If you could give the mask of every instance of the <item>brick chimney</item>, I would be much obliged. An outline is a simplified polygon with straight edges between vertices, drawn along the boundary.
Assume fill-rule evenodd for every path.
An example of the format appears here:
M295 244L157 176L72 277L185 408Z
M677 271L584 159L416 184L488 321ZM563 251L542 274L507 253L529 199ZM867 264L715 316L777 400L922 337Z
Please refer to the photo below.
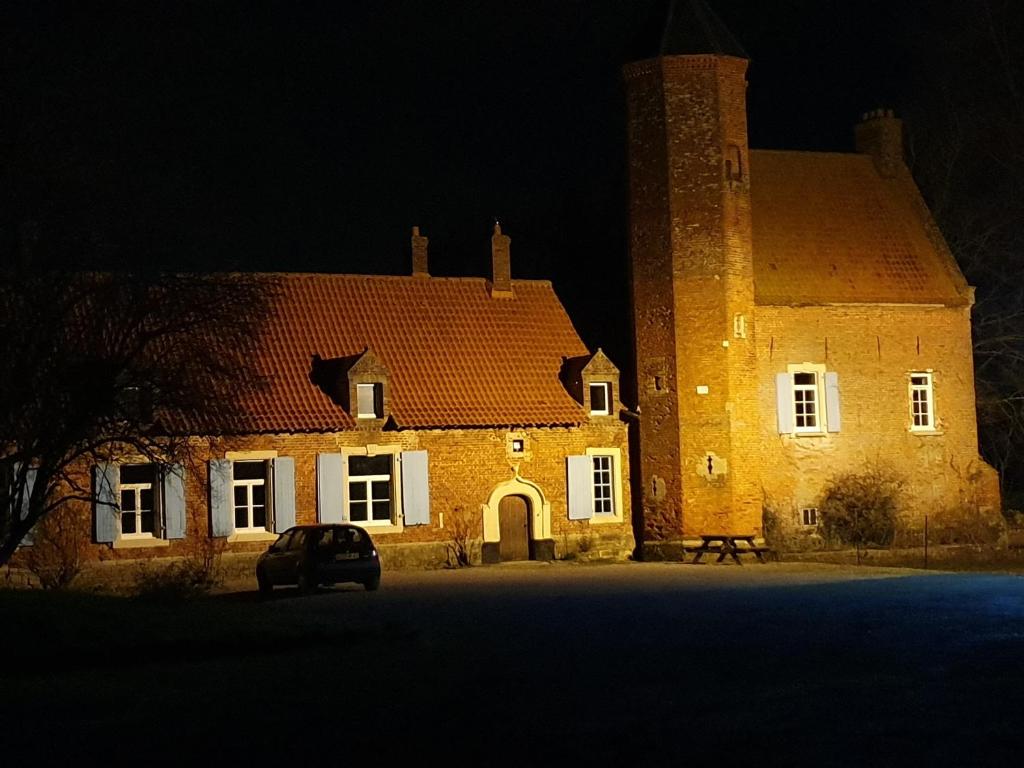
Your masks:
M855 126L855 136L856 148L859 153L872 155L879 174L885 178L893 178L904 164L902 121L895 117L892 110L878 109L862 115L861 122Z
M513 292L510 273L510 237L502 233L500 225L496 220L494 227L494 233L491 237L493 278L491 288L491 296L495 298L513 298Z
M429 277L428 266L428 237L420 235L419 226L413 226L411 239L412 257L412 275L415 277Z

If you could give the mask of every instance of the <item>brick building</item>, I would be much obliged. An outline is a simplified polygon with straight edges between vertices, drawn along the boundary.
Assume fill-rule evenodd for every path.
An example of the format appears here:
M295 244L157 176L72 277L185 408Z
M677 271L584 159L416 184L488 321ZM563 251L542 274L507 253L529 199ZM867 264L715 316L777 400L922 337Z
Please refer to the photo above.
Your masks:
M97 500L91 511L96 557L103 560L180 554L199 537L224 540L227 552L259 550L295 523L350 521L370 529L386 564L443 564L448 558L447 546L466 530L481 560L548 559L564 555L626 557L634 548L629 501L626 426L620 418L618 371L601 351L591 354L582 343L549 282L510 279L510 239L496 226L492 241L494 279L430 277L427 266L427 239L413 230L413 275L406 277L310 274L279 275L280 293L258 339L256 368L269 385L244 406L244 421L197 433L193 445L206 462L165 473L131 456L92 468Z
M639 421L637 503L642 503L647 554L671 554L681 542L705 532L761 533L766 506L788 527L814 533L821 489L833 475L883 465L906 481L904 524L912 531L929 511L985 516L1000 507L996 473L978 456L970 319L973 296L904 164L901 122L889 111L870 112L856 128L856 154L749 150L745 107L747 58L739 44L701 1L675 2L651 56L625 66L629 141L630 231Z

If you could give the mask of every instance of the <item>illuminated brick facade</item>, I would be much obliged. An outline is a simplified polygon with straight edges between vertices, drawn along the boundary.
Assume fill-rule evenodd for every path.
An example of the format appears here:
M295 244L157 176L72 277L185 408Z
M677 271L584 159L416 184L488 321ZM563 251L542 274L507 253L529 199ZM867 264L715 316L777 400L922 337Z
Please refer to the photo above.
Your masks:
M904 527L914 530L929 511L956 509L963 515L988 515L999 508L997 475L978 455L970 329L972 295L902 162L900 122L886 111L867 115L857 130L858 155L749 151L746 128L746 59L740 50L717 51L714 40L691 54L672 51L625 66L629 138L630 237L639 419L636 502L642 505L647 555L674 555L680 544L702 533L761 533L765 504L791 528L806 525L830 476L884 464L907 480Z

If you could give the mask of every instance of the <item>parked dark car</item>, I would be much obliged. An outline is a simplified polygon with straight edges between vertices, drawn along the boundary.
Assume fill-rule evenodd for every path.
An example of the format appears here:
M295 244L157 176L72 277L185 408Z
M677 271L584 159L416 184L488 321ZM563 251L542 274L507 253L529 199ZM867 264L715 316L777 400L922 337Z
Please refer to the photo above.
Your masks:
M297 526L286 530L256 562L256 576L260 594L267 595L277 585L295 585L303 592L311 592L319 585L332 585L336 583L351 582L362 584L366 590L375 590L379 587L381 572L380 558L369 534L359 526L344 524L333 525L324 524Z

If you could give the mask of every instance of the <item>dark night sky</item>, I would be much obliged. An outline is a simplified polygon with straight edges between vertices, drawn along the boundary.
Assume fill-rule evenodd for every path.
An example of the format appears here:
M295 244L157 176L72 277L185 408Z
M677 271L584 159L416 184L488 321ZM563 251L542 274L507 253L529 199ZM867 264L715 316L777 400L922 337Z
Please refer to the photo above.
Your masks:
M65 259L108 267L139 261L188 268L406 273L409 227L417 223L431 239L432 273L488 275L490 227L497 216L512 239L513 276L552 279L587 342L625 355L628 326L625 240L625 137L620 68L655 0L475 2L210 2L8 3L2 28L3 84L0 124L4 204L3 237L7 246L25 221L33 221L48 249ZM749 106L751 146L848 151L857 114L882 104L900 109L912 84L920 27L943 28L942 3L808 0L712 0L711 5L751 55Z

